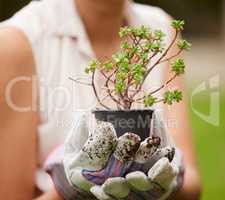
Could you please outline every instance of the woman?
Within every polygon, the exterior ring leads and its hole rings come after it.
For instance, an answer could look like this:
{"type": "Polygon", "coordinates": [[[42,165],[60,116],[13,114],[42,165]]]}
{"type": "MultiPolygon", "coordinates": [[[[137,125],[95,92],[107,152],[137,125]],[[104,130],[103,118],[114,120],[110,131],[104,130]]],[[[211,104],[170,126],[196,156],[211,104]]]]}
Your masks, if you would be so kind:
{"type": "MultiPolygon", "coordinates": [[[[0,156],[1,160],[0,171],[1,182],[0,187],[0,199],[29,200],[33,198],[34,189],[37,185],[43,189],[35,180],[36,171],[42,164],[49,154],[56,146],[64,141],[72,120],[75,109],[89,109],[94,100],[94,96],[86,94],[91,94],[91,90],[85,89],[80,86],[75,86],[68,80],[68,76],[75,75],[82,75],[84,67],[92,57],[103,59],[119,49],[120,41],[118,35],[119,28],[124,25],[140,25],[145,24],[155,29],[161,29],[167,33],[167,41],[171,39],[172,35],[169,28],[170,17],[158,8],[138,5],[124,0],[63,0],[45,0],[31,3],[12,18],[1,24],[0,35],[0,62],[1,67],[0,90],[1,96],[6,96],[0,100],[1,111],[0,116],[1,123],[0,156]],[[30,77],[37,74],[38,86],[34,85],[35,80],[30,77]],[[38,93],[37,100],[33,94],[37,87],[38,93]],[[36,108],[35,100],[39,101],[39,109],[36,108]]],[[[187,113],[185,103],[180,103],[172,112],[166,108],[166,118],[176,120],[176,126],[169,128],[178,147],[183,151],[186,169],[184,186],[180,193],[176,195],[175,199],[199,199],[200,191],[200,183],[191,140],[191,132],[187,117],[187,113]]],[[[60,199],[55,189],[51,189],[37,197],[38,200],[56,200],[60,199]]],[[[155,71],[153,85],[158,84],[167,76],[167,70],[155,71]]],[[[183,87],[183,81],[179,80],[173,84],[179,87],[183,87]]]]}

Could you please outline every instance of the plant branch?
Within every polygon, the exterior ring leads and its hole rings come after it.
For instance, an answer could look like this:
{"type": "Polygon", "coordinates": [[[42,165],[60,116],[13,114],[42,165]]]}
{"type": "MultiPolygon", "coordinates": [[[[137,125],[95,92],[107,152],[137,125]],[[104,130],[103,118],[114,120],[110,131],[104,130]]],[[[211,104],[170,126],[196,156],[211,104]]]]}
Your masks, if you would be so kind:
{"type": "MultiPolygon", "coordinates": [[[[156,93],[167,86],[170,82],[172,82],[177,76],[175,73],[170,79],[163,84],[163,85],[149,93],[151,95],[155,94],[156,93]]],[[[144,99],[144,97],[142,97],[137,99],[134,101],[139,101],[144,99]]]]}
{"type": "MultiPolygon", "coordinates": [[[[108,79],[107,75],[102,71],[104,70],[99,70],[102,75],[103,75],[105,79],[108,79]]],[[[109,81],[113,83],[115,82],[110,78],[109,81]]]]}
{"type": "Polygon", "coordinates": [[[109,82],[111,78],[115,73],[117,71],[115,71],[109,76],[108,77],[105,83],[105,87],[108,88],[107,91],[108,94],[114,102],[118,105],[119,105],[123,107],[123,106],[120,102],[120,101],[115,98],[112,94],[109,88],[109,82]]]}
{"type": "Polygon", "coordinates": [[[149,93],[151,94],[151,95],[156,93],[165,87],[177,77],[177,76],[175,73],[167,82],[166,80],[166,84],[165,82],[162,86],[155,90],[149,93]]]}
{"type": "Polygon", "coordinates": [[[90,83],[88,83],[80,81],[81,78],[74,79],[71,77],[69,77],[69,79],[75,82],[83,85],[92,86],[92,84],[90,83]]]}
{"type": "Polygon", "coordinates": [[[156,103],[164,102],[166,100],[164,99],[160,99],[155,102],[156,103]]]}
{"type": "Polygon", "coordinates": [[[101,102],[102,102],[109,97],[109,94],[105,95],[101,100],[101,102]]]}
{"type": "Polygon", "coordinates": [[[142,87],[144,83],[144,82],[148,76],[149,74],[160,62],[167,54],[168,52],[171,48],[175,42],[177,38],[178,34],[178,32],[176,29],[175,34],[175,35],[173,39],[168,47],[160,57],[151,68],[148,69],[141,84],[140,83],[139,87],[135,93],[133,94],[131,98],[134,98],[139,92],[142,87]]]}
{"type": "Polygon", "coordinates": [[[178,56],[182,51],[182,49],[180,49],[177,53],[170,57],[166,59],[161,60],[160,63],[166,62],[178,56]]]}
{"type": "Polygon", "coordinates": [[[97,92],[95,84],[95,71],[93,71],[92,76],[92,87],[95,95],[100,105],[107,109],[108,110],[110,110],[110,108],[103,104],[100,99],[97,92]]]}
{"type": "Polygon", "coordinates": [[[178,31],[175,31],[175,35],[172,41],[168,47],[160,57],[147,72],[145,75],[143,82],[144,82],[147,77],[149,74],[160,62],[167,54],[171,48],[174,44],[176,40],[178,35],[178,31]]]}

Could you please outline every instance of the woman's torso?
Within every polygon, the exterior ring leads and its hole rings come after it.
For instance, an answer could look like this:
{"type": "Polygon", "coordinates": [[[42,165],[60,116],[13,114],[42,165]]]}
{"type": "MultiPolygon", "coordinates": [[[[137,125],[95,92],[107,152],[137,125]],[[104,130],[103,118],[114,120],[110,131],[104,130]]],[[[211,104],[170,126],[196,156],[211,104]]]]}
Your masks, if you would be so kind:
{"type": "MultiPolygon", "coordinates": [[[[52,150],[63,142],[69,130],[73,123],[74,115],[80,110],[90,110],[97,104],[92,89],[87,86],[77,84],[68,79],[71,77],[81,77],[85,76],[84,70],[89,61],[95,56],[93,52],[82,22],[72,0],[44,0],[42,1],[36,1],[32,2],[10,19],[2,23],[2,25],[13,26],[24,32],[28,39],[32,48],[36,66],[37,77],[38,81],[39,107],[41,122],[38,128],[39,148],[39,163],[42,164],[52,150]]],[[[144,24],[149,26],[153,29],[162,29],[167,35],[167,41],[170,40],[168,17],[161,9],[154,7],[140,5],[129,2],[125,11],[125,15],[129,24],[136,26],[144,24]]],[[[146,87],[155,87],[161,83],[163,71],[163,65],[162,68],[153,72],[151,79],[146,81],[146,87]]]]}

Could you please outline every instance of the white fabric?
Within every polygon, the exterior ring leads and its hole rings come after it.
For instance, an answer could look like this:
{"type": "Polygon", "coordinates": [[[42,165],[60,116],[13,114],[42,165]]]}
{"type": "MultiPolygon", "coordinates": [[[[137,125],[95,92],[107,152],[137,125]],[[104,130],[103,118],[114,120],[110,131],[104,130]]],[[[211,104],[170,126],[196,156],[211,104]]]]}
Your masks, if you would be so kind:
{"type": "MultiPolygon", "coordinates": [[[[98,171],[107,165],[109,156],[112,152],[111,145],[115,146],[122,142],[124,147],[125,140],[121,137],[117,138],[116,134],[110,123],[104,123],[95,129],[90,129],[88,126],[89,120],[85,113],[76,116],[76,122],[67,137],[65,144],[65,152],[63,162],[65,171],[67,178],[71,185],[75,185],[80,188],[86,191],[91,191],[99,200],[111,200],[110,196],[116,197],[114,199],[121,199],[127,196],[130,190],[130,186],[127,186],[127,180],[137,191],[144,192],[150,191],[154,187],[153,182],[165,189],[165,192],[158,194],[165,199],[177,185],[177,176],[182,165],[182,156],[178,148],[176,148],[174,157],[171,163],[166,157],[170,151],[171,152],[174,145],[172,142],[164,123],[157,112],[154,112],[153,117],[151,135],[157,137],[161,137],[161,145],[155,149],[154,147],[149,148],[149,143],[145,141],[142,142],[139,149],[136,153],[135,157],[135,161],[146,166],[148,170],[148,177],[143,172],[137,171],[130,173],[126,176],[126,181],[123,177],[110,178],[100,187],[95,185],[83,177],[81,172],[84,168],[93,171],[98,171]],[[146,160],[141,159],[141,163],[139,157],[144,155],[146,160]],[[77,138],[79,139],[80,143],[77,143],[77,138]],[[88,154],[87,149],[91,150],[88,154]],[[104,145],[101,143],[104,139],[104,145]],[[121,194],[120,198],[117,196],[121,194]],[[98,156],[95,158],[96,153],[98,156]],[[138,152],[143,152],[139,154],[138,152]],[[148,157],[146,157],[147,152],[148,157]]],[[[55,161],[50,155],[48,165],[58,161],[55,161]]],[[[52,157],[60,158],[59,155],[53,153],[52,157]]],[[[118,145],[114,151],[114,155],[117,148],[118,148],[118,145]]]]}
{"type": "MultiPolygon", "coordinates": [[[[84,69],[88,62],[95,56],[86,34],[84,26],[77,11],[73,0],[43,0],[41,1],[33,1],[17,13],[10,19],[0,24],[0,26],[12,26],[22,31],[28,38],[33,51],[34,59],[35,57],[37,75],[39,82],[40,100],[39,98],[40,106],[41,123],[38,128],[39,144],[39,160],[41,165],[49,154],[60,144],[65,140],[66,136],[72,125],[74,116],[78,110],[89,110],[95,106],[96,101],[91,88],[74,83],[67,78],[70,77],[79,77],[84,75],[84,69]]],[[[149,26],[153,29],[162,29],[167,35],[167,43],[170,39],[168,15],[160,9],[155,7],[140,5],[128,1],[125,12],[128,23],[135,26],[144,24],[149,26]]],[[[150,80],[146,80],[146,87],[155,87],[161,84],[163,67],[153,72],[150,80]]]]}

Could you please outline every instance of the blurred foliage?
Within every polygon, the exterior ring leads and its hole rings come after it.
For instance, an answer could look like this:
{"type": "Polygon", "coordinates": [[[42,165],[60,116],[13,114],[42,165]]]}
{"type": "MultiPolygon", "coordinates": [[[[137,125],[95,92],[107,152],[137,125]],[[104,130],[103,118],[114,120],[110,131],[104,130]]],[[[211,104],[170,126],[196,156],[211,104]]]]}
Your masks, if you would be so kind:
{"type": "Polygon", "coordinates": [[[136,0],[136,2],[158,6],[162,8],[169,13],[172,17],[177,18],[181,18],[185,20],[186,24],[185,29],[186,29],[186,33],[197,36],[215,36],[215,34],[222,34],[222,30],[223,0],[136,0]]]}
{"type": "MultiPolygon", "coordinates": [[[[136,2],[158,6],[162,8],[172,15],[175,18],[180,18],[184,19],[187,23],[186,28],[186,33],[197,36],[214,36],[222,33],[222,4],[223,0],[165,0],[135,0],[136,2]]],[[[31,0],[1,0],[0,5],[0,19],[1,21],[10,17],[18,10],[27,4],[31,0]]]]}
{"type": "Polygon", "coordinates": [[[29,0],[1,0],[0,3],[0,19],[1,21],[6,19],[10,17],[17,11],[23,7],[28,3],[31,1],[29,0]]]}
{"type": "MultiPolygon", "coordinates": [[[[225,120],[225,97],[224,88],[220,92],[220,125],[216,127],[212,125],[207,123],[199,118],[194,112],[191,112],[191,116],[193,128],[193,133],[198,160],[198,165],[200,170],[203,187],[203,194],[201,200],[225,200],[225,192],[224,188],[225,184],[225,172],[224,174],[225,166],[225,157],[222,152],[225,152],[225,136],[224,132],[225,126],[224,122],[225,120]]],[[[203,113],[208,114],[210,111],[210,94],[208,91],[204,91],[195,98],[193,102],[193,106],[203,113]]]]}

